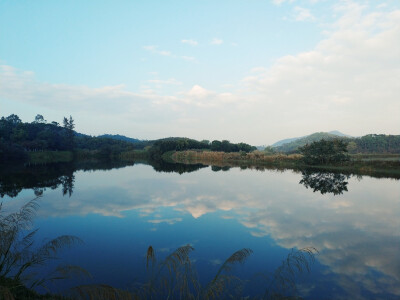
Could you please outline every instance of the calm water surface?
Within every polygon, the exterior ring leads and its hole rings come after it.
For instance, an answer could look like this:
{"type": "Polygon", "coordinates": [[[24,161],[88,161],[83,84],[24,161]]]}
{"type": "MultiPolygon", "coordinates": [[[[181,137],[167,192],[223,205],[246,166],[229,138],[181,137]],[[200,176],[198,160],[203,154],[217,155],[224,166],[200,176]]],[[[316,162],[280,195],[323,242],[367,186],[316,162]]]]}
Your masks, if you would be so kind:
{"type": "MultiPolygon", "coordinates": [[[[43,191],[34,225],[39,228],[37,239],[51,238],[65,234],[78,236],[84,241],[84,245],[78,245],[61,253],[61,262],[81,265],[93,275],[92,279],[73,280],[53,287],[55,291],[61,291],[75,284],[90,283],[105,283],[116,287],[130,289],[135,282],[142,280],[145,269],[145,254],[148,246],[152,245],[160,259],[182,245],[191,244],[196,250],[191,254],[201,281],[205,283],[210,280],[224,261],[234,252],[243,248],[251,248],[253,253],[245,264],[237,266],[234,271],[242,278],[249,279],[257,272],[273,272],[293,248],[315,247],[319,252],[309,274],[305,273],[297,281],[300,294],[307,299],[400,299],[400,180],[365,177],[350,177],[339,174],[308,174],[290,171],[258,171],[235,168],[225,171],[206,167],[190,173],[156,172],[150,165],[136,164],[118,169],[89,171],[69,171],[56,180],[42,179],[41,189],[36,189],[36,193],[43,191]]],[[[20,185],[16,192],[4,195],[2,200],[7,210],[19,207],[35,196],[32,189],[36,184],[25,183],[20,185]]],[[[244,294],[253,295],[263,292],[262,286],[249,283],[244,294]]],[[[7,184],[2,183],[2,188],[10,186],[10,177],[7,184]]],[[[33,179],[39,176],[32,172],[33,179]]]]}

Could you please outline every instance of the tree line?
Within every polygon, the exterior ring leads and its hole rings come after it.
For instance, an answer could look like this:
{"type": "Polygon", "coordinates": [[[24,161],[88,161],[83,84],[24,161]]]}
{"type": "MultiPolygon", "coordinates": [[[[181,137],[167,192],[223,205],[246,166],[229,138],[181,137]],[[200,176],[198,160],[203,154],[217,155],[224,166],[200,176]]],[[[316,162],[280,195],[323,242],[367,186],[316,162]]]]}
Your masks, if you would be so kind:
{"type": "Polygon", "coordinates": [[[63,118],[62,125],[56,121],[47,122],[42,115],[38,114],[32,122],[22,122],[18,115],[13,114],[0,119],[0,162],[21,161],[28,159],[28,152],[43,151],[54,151],[93,150],[97,151],[98,156],[110,157],[110,155],[132,150],[136,148],[132,143],[124,141],[107,138],[101,138],[80,134],[75,131],[75,122],[72,116],[63,118]]]}
{"type": "Polygon", "coordinates": [[[347,148],[350,154],[362,153],[369,154],[393,154],[400,153],[400,135],[373,134],[369,134],[361,137],[354,137],[356,138],[337,136],[332,134],[320,132],[322,133],[315,133],[288,143],[275,147],[268,146],[264,151],[270,154],[278,152],[287,153],[299,153],[302,146],[316,141],[325,140],[341,140],[348,144],[347,148]]]}
{"type": "Polygon", "coordinates": [[[154,142],[149,150],[150,158],[156,158],[160,157],[165,153],[171,151],[198,150],[207,150],[223,152],[238,152],[242,151],[247,153],[248,152],[256,150],[256,147],[250,145],[245,143],[236,143],[238,144],[231,143],[227,140],[223,140],[221,141],[215,140],[211,142],[207,140],[198,141],[193,139],[185,138],[166,138],[154,141],[154,142]]]}
{"type": "Polygon", "coordinates": [[[251,152],[257,148],[245,143],[231,143],[227,140],[220,141],[216,140],[211,142],[207,140],[199,141],[187,138],[168,138],[151,141],[143,141],[132,139],[117,135],[106,135],[98,137],[94,137],[75,132],[75,122],[72,116],[64,117],[61,124],[55,121],[47,122],[43,116],[38,114],[32,122],[22,122],[18,115],[13,114],[0,119],[0,162],[21,161],[28,159],[28,153],[34,151],[70,151],[81,150],[81,155],[84,155],[85,151],[90,152],[88,155],[92,156],[94,151],[97,158],[106,159],[117,157],[121,153],[140,149],[149,148],[148,154],[152,158],[158,158],[167,151],[180,151],[192,149],[205,149],[213,151],[232,152],[251,152]]]}

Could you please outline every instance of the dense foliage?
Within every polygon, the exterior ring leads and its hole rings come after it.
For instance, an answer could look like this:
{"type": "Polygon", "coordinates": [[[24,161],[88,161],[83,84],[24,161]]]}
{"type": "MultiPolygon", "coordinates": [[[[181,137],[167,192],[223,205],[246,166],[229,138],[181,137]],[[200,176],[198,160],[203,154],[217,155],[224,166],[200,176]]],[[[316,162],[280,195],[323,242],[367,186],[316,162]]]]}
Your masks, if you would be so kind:
{"type": "Polygon", "coordinates": [[[329,141],[323,139],[304,146],[300,148],[300,151],[303,155],[303,160],[306,164],[311,165],[321,165],[333,163],[338,163],[343,162],[349,160],[347,147],[347,143],[342,140],[337,139],[329,141]]]}
{"type": "Polygon", "coordinates": [[[294,140],[287,143],[285,143],[277,147],[274,147],[275,151],[280,152],[290,153],[295,152],[299,149],[298,148],[303,146],[307,144],[311,144],[313,142],[323,140],[321,139],[328,140],[332,140],[340,138],[341,139],[347,139],[344,137],[340,137],[336,135],[330,133],[322,132],[317,132],[310,135],[300,138],[294,140]]]}
{"type": "Polygon", "coordinates": [[[0,163],[19,160],[22,161],[28,157],[27,153],[34,151],[61,151],[84,150],[96,151],[96,155],[100,158],[109,158],[119,153],[132,150],[137,148],[131,142],[108,138],[93,137],[76,133],[74,130],[75,126],[72,116],[63,119],[63,126],[56,122],[47,123],[44,119],[42,115],[37,115],[32,123],[24,123],[17,115],[13,114],[0,119],[0,163]]]}
{"type": "Polygon", "coordinates": [[[170,151],[182,151],[192,149],[199,149],[197,150],[206,149],[213,151],[236,152],[242,151],[245,152],[249,152],[257,149],[254,147],[244,143],[233,144],[226,140],[220,141],[215,140],[210,143],[208,140],[199,141],[187,138],[167,138],[155,141],[150,149],[150,157],[155,158],[159,157],[163,154],[170,151]]]}
{"type": "Polygon", "coordinates": [[[350,139],[349,146],[355,145],[355,149],[349,149],[350,152],[361,153],[400,153],[400,135],[395,135],[373,134],[369,134],[359,138],[350,139]]]}
{"type": "Polygon", "coordinates": [[[298,152],[300,147],[313,142],[323,140],[333,140],[338,139],[348,143],[348,149],[349,153],[392,153],[390,154],[400,153],[400,135],[371,134],[366,135],[358,138],[354,138],[341,136],[337,136],[333,134],[321,132],[318,132],[302,138],[297,139],[273,148],[276,152],[293,153],[298,152]]]}

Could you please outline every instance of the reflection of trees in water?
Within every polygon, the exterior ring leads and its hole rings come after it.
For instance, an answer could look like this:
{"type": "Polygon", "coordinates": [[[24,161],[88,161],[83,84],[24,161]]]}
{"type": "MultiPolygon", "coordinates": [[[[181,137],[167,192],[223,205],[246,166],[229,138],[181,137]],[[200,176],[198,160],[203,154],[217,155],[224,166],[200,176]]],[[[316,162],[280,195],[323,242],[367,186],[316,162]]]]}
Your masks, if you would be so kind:
{"type": "Polygon", "coordinates": [[[8,196],[12,198],[17,196],[24,189],[32,189],[37,197],[38,196],[42,195],[47,188],[54,190],[61,186],[63,195],[67,195],[71,196],[73,192],[75,177],[74,173],[79,170],[87,171],[98,170],[112,170],[110,169],[125,167],[134,163],[89,160],[87,161],[77,161],[70,163],[58,163],[34,165],[15,165],[9,166],[0,169],[0,197],[8,196]]]}
{"type": "Polygon", "coordinates": [[[174,163],[170,163],[166,162],[163,160],[149,160],[147,163],[152,166],[155,171],[160,172],[165,172],[170,173],[174,172],[180,174],[193,172],[199,170],[199,169],[207,167],[206,165],[200,164],[192,164],[174,163]]]}
{"type": "Polygon", "coordinates": [[[222,166],[224,167],[217,166],[213,166],[215,165],[211,166],[211,170],[215,172],[222,171],[229,171],[231,167],[229,166],[222,166]]]}
{"type": "MultiPolygon", "coordinates": [[[[134,165],[134,162],[115,161],[109,160],[105,161],[91,160],[84,160],[82,161],[76,161],[69,163],[57,163],[37,165],[31,165],[27,166],[21,165],[8,166],[0,169],[0,197],[8,196],[12,198],[17,196],[23,189],[32,189],[36,196],[41,196],[48,187],[53,190],[61,186],[63,195],[72,195],[74,187],[75,177],[74,172],[81,170],[85,171],[100,170],[108,170],[121,168],[134,165]]],[[[193,172],[208,166],[200,164],[191,165],[170,163],[163,161],[143,161],[143,163],[149,164],[158,172],[175,172],[180,174],[188,172],[193,172]]]]}
{"type": "Polygon", "coordinates": [[[20,166],[10,167],[0,172],[0,196],[2,197],[6,196],[15,197],[24,189],[32,189],[37,197],[38,196],[42,195],[46,188],[55,189],[62,185],[67,192],[65,194],[71,195],[73,191],[74,173],[75,169],[73,165],[68,163],[60,164],[37,165],[31,166],[20,166]]]}
{"type": "Polygon", "coordinates": [[[328,193],[332,193],[336,195],[342,194],[344,191],[348,191],[347,187],[348,183],[346,180],[350,178],[350,175],[346,175],[341,173],[326,172],[322,171],[306,170],[302,170],[302,178],[299,183],[304,185],[307,188],[311,188],[314,192],[318,191],[322,194],[328,193]]]}

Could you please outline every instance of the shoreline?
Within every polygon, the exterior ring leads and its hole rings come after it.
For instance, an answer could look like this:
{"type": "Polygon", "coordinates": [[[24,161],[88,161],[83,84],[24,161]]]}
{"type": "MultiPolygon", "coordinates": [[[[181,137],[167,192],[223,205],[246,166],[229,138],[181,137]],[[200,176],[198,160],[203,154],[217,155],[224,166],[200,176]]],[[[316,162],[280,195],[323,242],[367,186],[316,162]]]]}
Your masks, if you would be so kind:
{"type": "Polygon", "coordinates": [[[364,156],[359,154],[350,156],[350,161],[344,162],[340,164],[330,165],[308,165],[301,161],[301,154],[294,154],[288,155],[282,154],[266,155],[262,153],[232,153],[201,151],[183,151],[167,153],[163,158],[175,163],[194,164],[202,164],[220,167],[236,167],[262,170],[263,169],[276,169],[281,170],[290,169],[294,170],[311,169],[325,171],[340,172],[357,175],[367,175],[379,177],[385,176],[400,179],[400,155],[385,155],[381,154],[373,155],[369,154],[364,156]]]}

